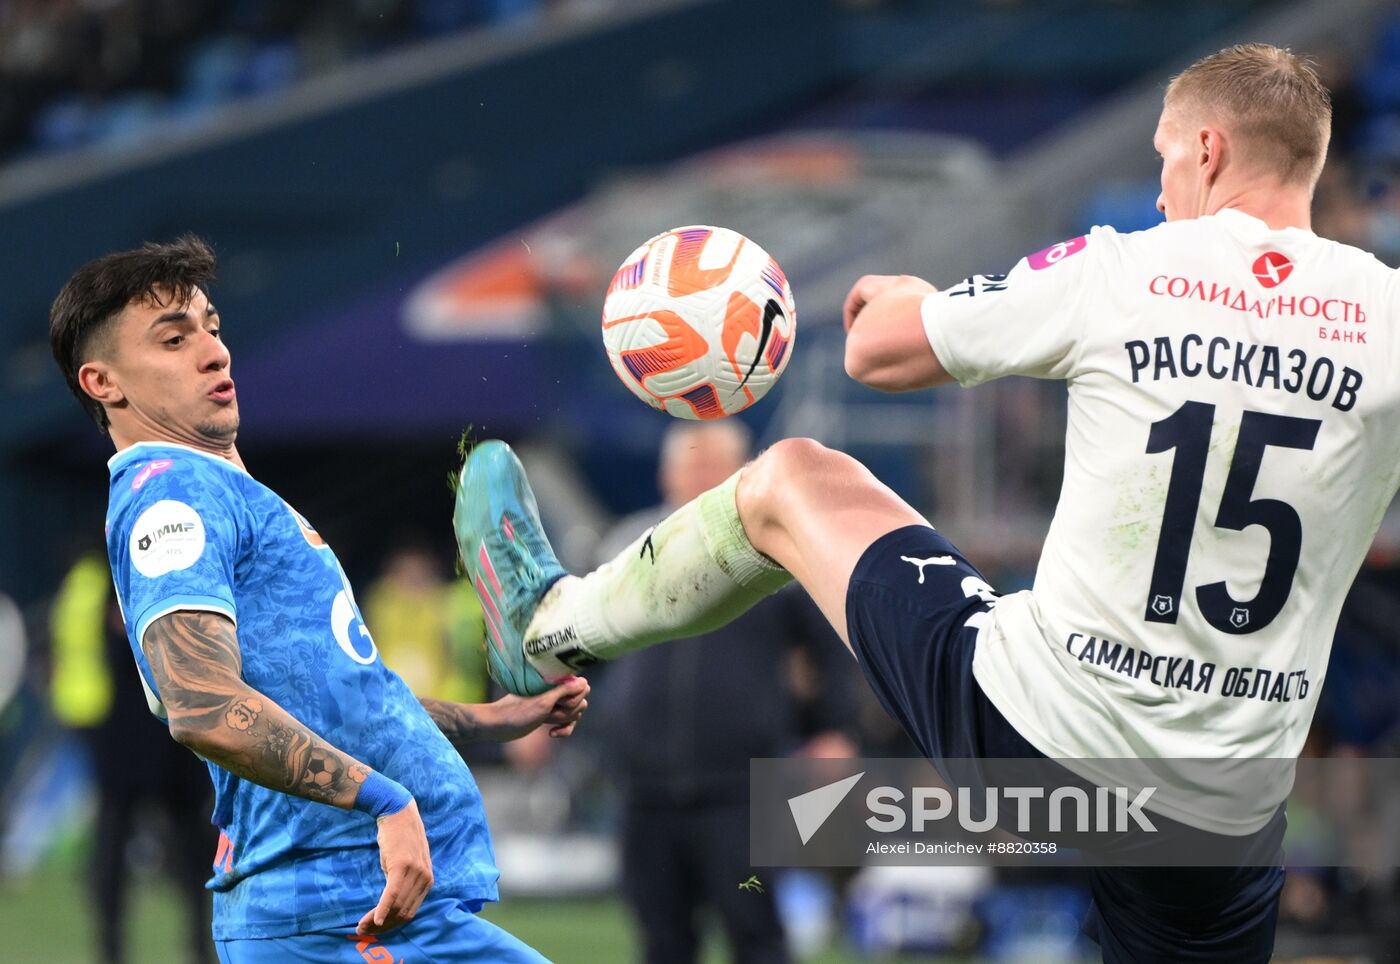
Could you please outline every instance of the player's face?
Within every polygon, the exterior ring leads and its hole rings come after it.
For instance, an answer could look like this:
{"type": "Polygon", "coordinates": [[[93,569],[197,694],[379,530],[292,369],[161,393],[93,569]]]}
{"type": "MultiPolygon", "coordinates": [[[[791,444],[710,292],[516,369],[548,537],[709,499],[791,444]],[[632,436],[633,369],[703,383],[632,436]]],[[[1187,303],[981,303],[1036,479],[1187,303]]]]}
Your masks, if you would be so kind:
{"type": "Polygon", "coordinates": [[[1201,213],[1198,209],[1201,196],[1202,183],[1201,178],[1200,151],[1193,145],[1190,128],[1176,111],[1167,108],[1162,114],[1152,144],[1162,159],[1161,190],[1156,207],[1169,220],[1194,218],[1201,213]]]}
{"type": "Polygon", "coordinates": [[[203,291],[196,289],[188,304],[179,304],[167,294],[154,300],[138,299],[129,304],[115,323],[112,357],[106,366],[122,405],[109,410],[114,430],[134,440],[172,440],[202,448],[231,446],[239,424],[238,406],[230,370],[230,354],[220,337],[220,318],[203,291]]]}

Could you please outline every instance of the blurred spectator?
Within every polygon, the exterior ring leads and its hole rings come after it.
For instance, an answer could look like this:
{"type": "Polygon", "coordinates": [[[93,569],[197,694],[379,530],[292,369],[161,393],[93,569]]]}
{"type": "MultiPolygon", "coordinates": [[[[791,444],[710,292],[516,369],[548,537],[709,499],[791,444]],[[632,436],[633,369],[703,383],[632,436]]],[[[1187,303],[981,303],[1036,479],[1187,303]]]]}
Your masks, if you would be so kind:
{"type": "MultiPolygon", "coordinates": [[[[854,756],[855,746],[845,729],[855,723],[857,667],[807,595],[794,586],[755,607],[737,621],[703,637],[639,651],[607,668],[604,680],[607,718],[616,722],[607,744],[621,783],[623,889],[641,927],[644,959],[651,964],[686,964],[697,959],[699,914],[707,908],[719,914],[735,962],[777,962],[789,959],[773,894],[738,887],[753,874],[748,855],[749,759],[803,753],[818,756],[854,756]]],[[[665,504],[623,519],[599,548],[609,558],[674,509],[737,471],[749,454],[750,438],[740,422],[675,424],[663,442],[659,481],[665,504]]]]}
{"type": "Polygon", "coordinates": [[[1367,249],[1371,246],[1371,221],[1372,213],[1355,185],[1355,176],[1344,155],[1336,154],[1330,158],[1319,181],[1315,196],[1314,230],[1318,235],[1367,249]]]}
{"type": "MultiPolygon", "coordinates": [[[[24,732],[25,701],[19,698],[27,659],[28,641],[22,614],[9,596],[0,592],[0,788],[9,789],[12,785],[12,777],[22,753],[24,732]]],[[[0,836],[5,833],[6,794],[0,791],[0,836]]]]}
{"type": "Polygon", "coordinates": [[[1400,17],[1379,25],[1370,51],[1362,58],[1338,43],[1324,48],[1316,58],[1322,78],[1331,91],[1333,103],[1333,134],[1328,160],[1314,199],[1314,229],[1319,235],[1361,247],[1390,265],[1400,265],[1400,17]]]}
{"type": "Polygon", "coordinates": [[[452,670],[460,680],[463,703],[484,703],[490,700],[490,681],[485,658],[486,626],[478,598],[468,579],[455,579],[447,590],[447,640],[452,659],[452,670]]]}
{"type": "Polygon", "coordinates": [[[1400,953],[1400,924],[1394,912],[1400,874],[1396,868],[1366,868],[1366,854],[1400,834],[1400,815],[1392,804],[1368,810],[1367,801],[1394,800],[1393,767],[1368,767],[1369,758],[1393,759],[1400,748],[1400,706],[1394,698],[1400,683],[1400,568],[1382,537],[1356,578],[1340,616],[1325,684],[1302,759],[1354,760],[1356,767],[1332,766],[1324,771],[1304,771],[1289,799],[1289,834],[1284,847],[1291,862],[1279,909],[1281,928],[1312,935],[1364,934],[1373,960],[1390,960],[1400,953]],[[1353,867],[1333,867],[1318,856],[1338,847],[1353,867]]]}
{"type": "Polygon", "coordinates": [[[451,592],[434,554],[424,543],[405,540],[388,554],[381,576],[368,588],[364,609],[365,618],[384,663],[400,675],[417,696],[465,703],[484,702],[485,682],[482,660],[468,643],[480,621],[479,609],[474,609],[465,597],[471,592],[451,592]],[[475,665],[475,676],[468,676],[475,665]]]}
{"type": "Polygon", "coordinates": [[[18,608],[9,596],[0,592],[0,720],[4,716],[21,683],[26,660],[27,641],[22,617],[18,608]]]}
{"type": "Polygon", "coordinates": [[[210,821],[209,781],[199,760],[170,738],[158,721],[152,718],[114,596],[106,558],[96,551],[83,555],[65,577],[51,608],[52,670],[51,697],[55,718],[81,734],[89,752],[99,795],[90,880],[99,916],[100,960],[107,964],[125,960],[126,895],[131,874],[126,850],[148,805],[155,803],[166,820],[165,832],[157,834],[163,845],[163,866],[186,902],[190,961],[213,962],[213,950],[209,941],[211,902],[203,887],[214,853],[217,837],[210,821]]]}

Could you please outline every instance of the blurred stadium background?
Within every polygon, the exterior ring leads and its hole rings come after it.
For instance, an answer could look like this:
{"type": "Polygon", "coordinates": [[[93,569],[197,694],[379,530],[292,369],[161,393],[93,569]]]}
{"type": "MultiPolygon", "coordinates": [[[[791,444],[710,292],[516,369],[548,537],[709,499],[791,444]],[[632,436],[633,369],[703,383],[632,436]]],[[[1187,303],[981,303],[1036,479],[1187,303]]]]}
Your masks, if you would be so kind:
{"type": "MultiPolygon", "coordinates": [[[[1058,488],[1064,401],[1060,386],[1013,380],[976,390],[884,398],[849,382],[841,373],[840,300],[863,271],[921,274],[940,286],[1104,222],[1129,231],[1157,221],[1153,130],[1165,77],[1200,55],[1241,40],[1268,40],[1316,55],[1336,100],[1333,152],[1317,198],[1316,230],[1400,264],[1400,5],[1376,0],[59,0],[0,0],[0,644],[0,928],[9,957],[50,962],[98,960],[94,896],[88,874],[103,744],[85,736],[132,695],[104,661],[97,620],[75,563],[100,542],[110,444],[86,423],[47,353],[46,307],[75,266],[107,251],[192,230],[213,241],[223,264],[215,295],[234,356],[244,422],[238,445],[252,471],[317,523],[349,571],[388,662],[463,699],[485,694],[471,601],[452,585],[447,478],[462,428],[512,440],[525,455],[565,562],[585,566],[612,519],[657,501],[656,464],[665,418],[639,405],[609,372],[595,326],[612,268],[640,241],[671,225],[715,222],[749,234],[782,261],[796,292],[802,326],[790,372],[772,396],[743,417],[761,442],[807,434],[854,453],[952,535],[1003,590],[1027,585],[1058,488]]],[[[615,798],[606,769],[608,715],[604,680],[583,734],[552,755],[532,743],[473,756],[500,850],[503,902],[488,914],[561,962],[625,962],[636,954],[632,924],[619,896],[615,798]]],[[[1074,875],[942,871],[887,878],[771,874],[794,948],[820,962],[921,954],[942,960],[1082,960],[1091,952],[1074,934],[1086,897],[1074,875]]],[[[1389,518],[1343,616],[1310,752],[1394,756],[1400,736],[1400,527],[1389,518]]],[[[1400,900],[1395,876],[1295,872],[1284,900],[1279,959],[1400,960],[1400,900]]],[[[167,878],[176,836],[161,811],[145,805],[121,845],[136,893],[127,938],[132,960],[180,961],[187,915],[167,878]]],[[[851,719],[851,734],[868,753],[905,753],[876,709],[851,719]]]]}

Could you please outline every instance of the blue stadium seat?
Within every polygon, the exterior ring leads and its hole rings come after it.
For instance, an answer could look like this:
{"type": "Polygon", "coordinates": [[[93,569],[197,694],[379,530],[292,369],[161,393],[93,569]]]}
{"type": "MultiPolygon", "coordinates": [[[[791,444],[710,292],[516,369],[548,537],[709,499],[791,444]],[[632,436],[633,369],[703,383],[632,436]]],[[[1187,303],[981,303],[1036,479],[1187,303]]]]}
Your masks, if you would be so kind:
{"type": "Polygon", "coordinates": [[[1357,141],[1358,152],[1365,158],[1374,163],[1387,163],[1400,160],[1400,115],[1389,113],[1373,115],[1363,126],[1357,141]]]}
{"type": "Polygon", "coordinates": [[[239,82],[249,55],[249,47],[246,42],[230,37],[220,37],[200,45],[190,57],[185,66],[182,99],[214,105],[237,95],[239,82]]]}
{"type": "Polygon", "coordinates": [[[168,102],[160,95],[145,90],[116,96],[107,102],[101,110],[97,120],[97,142],[109,146],[125,146],[144,142],[160,135],[169,117],[168,102]]]}
{"type": "Polygon", "coordinates": [[[1392,64],[1400,64],[1400,16],[1396,16],[1389,19],[1378,34],[1374,55],[1377,62],[1392,64]]]}
{"type": "Polygon", "coordinates": [[[414,26],[420,32],[427,35],[438,35],[485,25],[493,22],[519,18],[533,13],[539,6],[538,0],[415,0],[410,17],[414,26]]]}
{"type": "Polygon", "coordinates": [[[212,106],[233,98],[262,94],[283,89],[300,79],[303,65],[301,53],[295,41],[279,40],[256,44],[236,38],[220,38],[200,47],[186,65],[184,87],[179,99],[186,105],[206,104],[212,106]]]}
{"type": "Polygon", "coordinates": [[[1377,37],[1372,58],[1360,73],[1359,84],[1365,98],[1373,110],[1391,110],[1400,108],[1400,16],[1389,20],[1382,28],[1377,37]]]}
{"type": "Polygon", "coordinates": [[[261,94],[273,92],[288,87],[300,78],[302,71],[302,62],[300,52],[296,44],[289,40],[262,44],[251,52],[244,66],[242,81],[242,92],[246,94],[261,94]]]}
{"type": "Polygon", "coordinates": [[[1376,61],[1362,72],[1359,85],[1368,104],[1374,110],[1393,110],[1400,107],[1400,63],[1393,63],[1376,61]]]}
{"type": "Polygon", "coordinates": [[[40,150],[69,150],[93,144],[124,145],[139,143],[159,134],[171,117],[170,104],[161,95],[146,91],[121,94],[104,102],[93,102],[74,97],[55,102],[42,109],[36,118],[32,134],[40,150]]]}
{"type": "Polygon", "coordinates": [[[33,122],[32,133],[36,146],[42,150],[68,150],[78,148],[92,142],[97,136],[97,110],[91,102],[79,97],[69,97],[51,102],[40,109],[33,122]]]}

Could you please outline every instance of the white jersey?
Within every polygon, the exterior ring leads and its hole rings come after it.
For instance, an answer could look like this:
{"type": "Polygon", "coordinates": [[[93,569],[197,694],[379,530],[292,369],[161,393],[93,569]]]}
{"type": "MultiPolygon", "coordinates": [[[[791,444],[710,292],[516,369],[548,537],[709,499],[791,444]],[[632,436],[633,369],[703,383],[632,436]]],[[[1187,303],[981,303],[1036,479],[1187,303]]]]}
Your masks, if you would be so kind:
{"type": "MultiPolygon", "coordinates": [[[[1295,228],[1275,230],[1245,213],[1227,211],[1127,235],[1104,227],[1021,260],[1009,274],[977,276],[926,299],[921,312],[929,340],[942,365],[965,387],[1013,373],[1068,382],[1064,484],[1031,590],[1002,597],[980,632],[972,671],[987,697],[1032,745],[1055,758],[1295,759],[1302,747],[1321,691],[1339,610],[1400,481],[1400,341],[1396,273],[1365,252],[1295,228]]],[[[1213,788],[1226,805],[1202,808],[1185,795],[1158,794],[1151,807],[1166,815],[1217,832],[1240,834],[1262,827],[1288,791],[1292,769],[1264,792],[1213,788]]],[[[1107,772],[1082,762],[1070,766],[1091,777],[1107,772]]]]}

